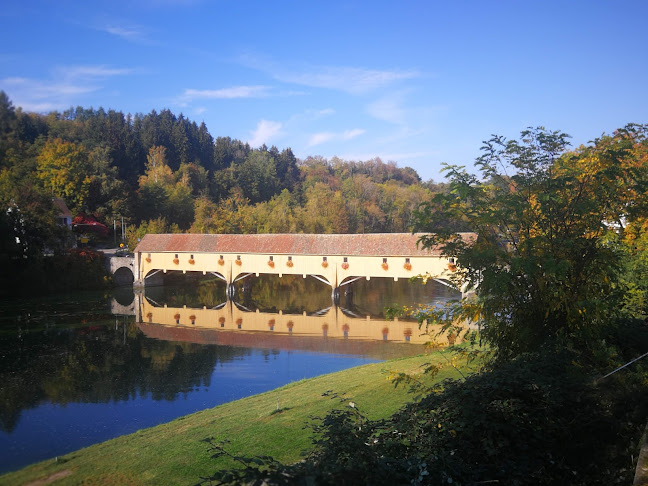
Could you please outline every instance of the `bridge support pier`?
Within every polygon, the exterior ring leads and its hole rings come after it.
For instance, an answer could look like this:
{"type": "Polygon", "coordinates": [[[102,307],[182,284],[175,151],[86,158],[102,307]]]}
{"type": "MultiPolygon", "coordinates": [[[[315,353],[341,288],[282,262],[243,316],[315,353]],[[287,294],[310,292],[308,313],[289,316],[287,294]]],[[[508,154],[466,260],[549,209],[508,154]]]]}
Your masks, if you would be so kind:
{"type": "Polygon", "coordinates": [[[335,306],[338,306],[340,302],[340,289],[341,288],[337,287],[333,289],[332,294],[332,300],[335,306]]]}
{"type": "Polygon", "coordinates": [[[232,283],[227,283],[226,292],[227,298],[230,300],[234,300],[236,290],[234,284],[232,283]]]}

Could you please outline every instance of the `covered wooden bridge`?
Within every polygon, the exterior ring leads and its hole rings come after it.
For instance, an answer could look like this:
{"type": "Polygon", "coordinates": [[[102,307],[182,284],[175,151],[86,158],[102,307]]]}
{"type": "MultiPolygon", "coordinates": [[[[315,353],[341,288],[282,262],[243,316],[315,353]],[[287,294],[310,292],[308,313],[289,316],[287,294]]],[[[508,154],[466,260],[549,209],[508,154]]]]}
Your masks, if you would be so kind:
{"type": "MultiPolygon", "coordinates": [[[[233,290],[232,284],[241,279],[253,275],[267,274],[312,276],[332,286],[334,298],[339,288],[358,279],[384,277],[397,280],[427,273],[443,282],[451,275],[454,265],[452,260],[443,256],[440,249],[421,249],[417,244],[420,235],[405,233],[392,234],[248,234],[244,235],[206,234],[147,234],[135,249],[134,286],[143,286],[158,273],[173,271],[211,273],[224,280],[228,286],[228,296],[233,290]]],[[[467,233],[461,236],[471,240],[475,234],[467,233]]]]}

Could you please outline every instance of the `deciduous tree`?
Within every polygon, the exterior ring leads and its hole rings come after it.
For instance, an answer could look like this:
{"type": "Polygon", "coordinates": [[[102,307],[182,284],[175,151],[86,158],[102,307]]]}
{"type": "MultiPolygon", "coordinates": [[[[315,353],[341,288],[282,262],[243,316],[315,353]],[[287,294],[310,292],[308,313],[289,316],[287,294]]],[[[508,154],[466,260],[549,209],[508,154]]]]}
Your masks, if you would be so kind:
{"type": "Polygon", "coordinates": [[[88,194],[91,181],[87,150],[82,146],[59,139],[54,139],[46,143],[37,159],[37,175],[47,189],[51,191],[52,195],[64,198],[71,209],[82,209],[88,194]]]}
{"type": "MultiPolygon", "coordinates": [[[[446,166],[451,189],[449,193],[436,195],[433,203],[424,205],[417,214],[416,230],[432,232],[420,240],[425,247],[440,245],[446,255],[454,257],[466,286],[477,289],[482,335],[501,359],[509,359],[523,352],[532,351],[546,341],[558,337],[584,350],[595,345],[598,329],[617,313],[621,300],[619,234],[614,224],[630,215],[631,202],[619,203],[620,193],[627,191],[640,193],[648,179],[645,169],[635,171],[607,161],[607,141],[567,153],[568,135],[539,128],[524,131],[520,141],[495,137],[485,143],[483,155],[476,162],[480,177],[469,173],[462,167],[446,166]],[[448,219],[462,221],[477,235],[476,241],[468,242],[443,223],[448,219]]],[[[639,137],[636,131],[631,135],[618,132],[614,137],[639,137]]],[[[472,318],[476,308],[471,305],[470,311],[472,318]]]]}

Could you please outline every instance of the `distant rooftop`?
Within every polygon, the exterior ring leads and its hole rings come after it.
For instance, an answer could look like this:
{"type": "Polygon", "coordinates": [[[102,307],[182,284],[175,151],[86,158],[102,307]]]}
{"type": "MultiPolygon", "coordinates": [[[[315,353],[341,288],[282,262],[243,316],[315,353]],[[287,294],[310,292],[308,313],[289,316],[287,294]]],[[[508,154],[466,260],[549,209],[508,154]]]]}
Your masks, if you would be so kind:
{"type": "MultiPolygon", "coordinates": [[[[360,256],[437,256],[441,254],[439,247],[425,251],[416,245],[421,234],[400,233],[380,234],[200,234],[146,234],[137,247],[134,252],[200,252],[223,253],[262,253],[270,255],[284,254],[291,255],[337,255],[360,256]]],[[[461,233],[462,237],[468,240],[474,240],[475,233],[461,233]]]]}
{"type": "Polygon", "coordinates": [[[65,217],[69,218],[73,217],[63,198],[55,197],[52,200],[55,206],[59,211],[59,217],[65,217]]]}

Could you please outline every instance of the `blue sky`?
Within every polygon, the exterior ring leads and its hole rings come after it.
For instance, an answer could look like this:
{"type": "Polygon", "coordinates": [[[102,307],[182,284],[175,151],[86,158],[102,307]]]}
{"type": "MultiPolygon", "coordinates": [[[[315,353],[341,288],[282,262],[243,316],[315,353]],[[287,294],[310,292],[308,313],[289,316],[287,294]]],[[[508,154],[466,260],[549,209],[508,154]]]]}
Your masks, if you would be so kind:
{"type": "Polygon", "coordinates": [[[424,179],[442,180],[441,162],[471,166],[483,140],[494,134],[516,137],[526,126],[541,126],[570,133],[576,146],[631,122],[648,123],[648,1],[520,1],[273,1],[143,0],[128,1],[4,1],[0,13],[0,86],[15,104],[28,111],[65,110],[71,106],[100,107],[132,113],[166,109],[206,124],[212,136],[230,136],[257,145],[291,147],[298,157],[317,155],[363,161],[376,156],[415,168],[424,179]]]}

